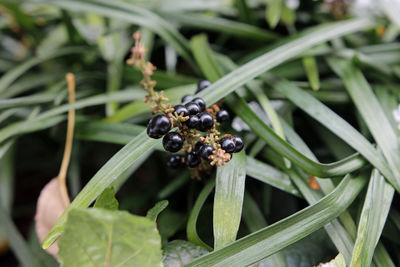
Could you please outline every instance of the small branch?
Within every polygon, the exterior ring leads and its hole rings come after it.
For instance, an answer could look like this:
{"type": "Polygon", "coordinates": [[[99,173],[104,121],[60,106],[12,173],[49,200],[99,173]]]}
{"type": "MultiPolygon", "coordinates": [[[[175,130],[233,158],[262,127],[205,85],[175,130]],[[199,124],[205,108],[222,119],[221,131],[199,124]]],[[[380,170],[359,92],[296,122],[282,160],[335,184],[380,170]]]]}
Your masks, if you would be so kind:
{"type": "MultiPolygon", "coordinates": [[[[70,205],[70,200],[68,195],[68,191],[66,183],[66,177],[67,171],[69,164],[71,153],[73,141],[73,137],[75,120],[75,109],[70,109],[68,113],[67,138],[66,139],[64,153],[58,177],[60,188],[60,193],[66,207],[70,205]]],[[[75,79],[73,73],[67,73],[66,77],[69,93],[69,104],[75,103],[75,79]]]]}

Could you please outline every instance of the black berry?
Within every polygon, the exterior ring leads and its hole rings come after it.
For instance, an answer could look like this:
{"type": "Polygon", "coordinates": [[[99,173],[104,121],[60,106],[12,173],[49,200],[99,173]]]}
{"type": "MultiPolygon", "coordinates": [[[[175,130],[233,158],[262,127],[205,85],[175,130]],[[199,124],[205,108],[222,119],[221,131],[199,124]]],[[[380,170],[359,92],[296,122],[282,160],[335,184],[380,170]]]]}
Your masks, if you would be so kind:
{"type": "Polygon", "coordinates": [[[191,100],[193,101],[190,101],[196,104],[200,107],[200,111],[204,111],[206,107],[206,103],[205,102],[202,98],[197,97],[191,100]]]}
{"type": "Polygon", "coordinates": [[[212,146],[205,144],[203,144],[200,149],[200,156],[205,159],[209,159],[207,158],[213,153],[214,149],[212,146]]]}
{"type": "Polygon", "coordinates": [[[182,148],[184,140],[182,136],[179,133],[175,132],[171,132],[167,134],[166,134],[163,139],[163,146],[166,151],[173,152],[173,153],[178,151],[182,148]]]}
{"type": "Polygon", "coordinates": [[[185,163],[188,167],[193,168],[199,165],[201,161],[201,159],[197,153],[193,151],[191,152],[186,154],[185,157],[185,163]]]}
{"type": "Polygon", "coordinates": [[[216,118],[218,122],[222,122],[229,121],[230,116],[229,115],[228,111],[224,110],[220,110],[218,113],[217,111],[216,118]]]}
{"type": "Polygon", "coordinates": [[[198,115],[199,119],[199,122],[197,126],[197,129],[204,132],[207,131],[213,127],[214,123],[214,121],[212,115],[206,112],[203,112],[198,115]]]}
{"type": "Polygon", "coordinates": [[[233,140],[235,144],[235,149],[234,153],[238,153],[239,152],[243,149],[244,145],[243,140],[242,141],[241,137],[237,136],[234,136],[233,140]]]}
{"type": "Polygon", "coordinates": [[[206,88],[211,85],[211,82],[207,80],[201,80],[200,82],[199,80],[198,87],[196,93],[200,92],[206,88]]]}
{"type": "Polygon", "coordinates": [[[191,95],[186,95],[182,97],[181,102],[181,103],[185,103],[191,99],[192,99],[193,96],[191,95]]]}
{"type": "Polygon", "coordinates": [[[203,145],[203,143],[199,142],[198,141],[195,145],[194,150],[196,153],[199,153],[201,148],[203,145]]]}
{"type": "Polygon", "coordinates": [[[227,153],[231,153],[235,152],[235,143],[232,139],[231,137],[224,137],[219,141],[219,145],[220,143],[222,149],[226,151],[227,153]]]}
{"type": "Polygon", "coordinates": [[[157,139],[162,137],[165,134],[171,129],[171,122],[169,118],[165,115],[158,115],[153,118],[152,118],[147,127],[147,133],[149,137],[157,139]]]}
{"type": "Polygon", "coordinates": [[[178,115],[178,116],[182,114],[182,112],[184,117],[189,115],[189,113],[187,109],[184,105],[176,105],[174,108],[174,113],[175,111],[178,115]]]}
{"type": "Polygon", "coordinates": [[[193,115],[191,116],[190,116],[188,120],[185,121],[185,122],[187,126],[188,127],[192,129],[195,129],[197,126],[199,122],[199,117],[197,115],[193,115]]]}
{"type": "Polygon", "coordinates": [[[146,120],[146,126],[150,126],[149,125],[152,119],[150,118],[146,120]]]}
{"type": "Polygon", "coordinates": [[[185,106],[188,111],[189,115],[196,115],[200,112],[200,108],[196,103],[190,102],[185,105],[185,106]]]}
{"type": "Polygon", "coordinates": [[[178,168],[182,163],[182,156],[178,155],[170,155],[167,160],[167,166],[171,168],[178,168]]]}

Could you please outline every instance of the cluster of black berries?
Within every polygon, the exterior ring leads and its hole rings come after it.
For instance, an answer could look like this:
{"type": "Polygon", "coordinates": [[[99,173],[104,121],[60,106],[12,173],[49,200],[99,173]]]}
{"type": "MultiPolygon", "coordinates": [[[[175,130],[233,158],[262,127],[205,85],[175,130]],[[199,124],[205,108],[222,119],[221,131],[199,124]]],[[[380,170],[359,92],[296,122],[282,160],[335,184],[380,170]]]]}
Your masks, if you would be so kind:
{"type": "MultiPolygon", "coordinates": [[[[173,107],[175,115],[186,119],[182,124],[184,128],[191,129],[195,129],[202,132],[206,132],[213,128],[214,124],[214,119],[213,115],[206,111],[206,102],[201,98],[197,97],[195,98],[191,95],[185,95],[180,102],[187,104],[180,104],[173,107]]],[[[162,114],[154,117],[147,122],[147,133],[149,137],[157,139],[163,137],[163,146],[165,150],[174,153],[182,149],[185,140],[181,133],[177,131],[173,132],[169,132],[172,127],[171,119],[166,115],[162,114]]],[[[179,166],[184,162],[188,167],[193,168],[197,166],[201,163],[201,158],[208,160],[210,155],[212,155],[215,149],[211,145],[198,142],[192,151],[185,154],[184,161],[181,155],[171,155],[168,160],[168,166],[175,168],[179,166]]],[[[229,153],[235,153],[241,151],[243,147],[243,142],[241,138],[236,136],[229,136],[221,139],[219,143],[222,149],[229,153]]],[[[219,110],[215,115],[216,122],[224,122],[229,120],[229,113],[225,110],[219,110]]],[[[200,92],[211,84],[208,80],[204,80],[199,82],[196,93],[200,92]]]]}

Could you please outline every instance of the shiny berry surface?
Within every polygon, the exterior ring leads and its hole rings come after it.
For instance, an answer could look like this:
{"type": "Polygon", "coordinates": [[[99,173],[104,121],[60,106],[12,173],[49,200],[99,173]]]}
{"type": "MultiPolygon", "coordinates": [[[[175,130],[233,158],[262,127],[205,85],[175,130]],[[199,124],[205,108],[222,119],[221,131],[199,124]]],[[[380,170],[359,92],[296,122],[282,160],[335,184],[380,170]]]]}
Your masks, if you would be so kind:
{"type": "Polygon", "coordinates": [[[186,95],[182,97],[181,102],[181,103],[185,103],[192,99],[194,97],[191,95],[186,95]]]}
{"type": "Polygon", "coordinates": [[[228,153],[233,153],[235,150],[235,143],[232,139],[231,137],[224,137],[219,141],[219,145],[220,143],[222,149],[226,151],[228,153]]]}
{"type": "Polygon", "coordinates": [[[171,168],[177,168],[181,166],[182,164],[182,156],[178,155],[170,155],[167,160],[167,166],[171,168]]]}
{"type": "Polygon", "coordinates": [[[211,82],[207,80],[201,80],[200,82],[199,80],[198,86],[196,92],[196,93],[200,92],[211,85],[211,82]]]}
{"type": "Polygon", "coordinates": [[[177,152],[182,148],[184,141],[183,137],[178,133],[176,132],[171,132],[167,134],[166,134],[163,139],[163,146],[166,151],[173,152],[171,153],[177,152]]]}
{"type": "Polygon", "coordinates": [[[196,104],[200,107],[200,111],[204,111],[206,107],[206,103],[205,102],[202,98],[197,97],[191,100],[193,101],[190,101],[196,104]]]}
{"type": "Polygon", "coordinates": [[[187,109],[184,105],[178,105],[174,106],[174,113],[175,111],[178,115],[178,116],[183,114],[184,117],[189,115],[189,113],[187,109]]]}
{"type": "Polygon", "coordinates": [[[204,159],[208,159],[209,156],[213,154],[214,148],[212,146],[205,144],[204,145],[203,144],[199,150],[199,153],[202,158],[204,159]]]}
{"type": "Polygon", "coordinates": [[[185,105],[185,106],[188,111],[189,115],[196,115],[200,112],[200,108],[196,103],[190,102],[185,105]]]}
{"type": "Polygon", "coordinates": [[[196,128],[199,122],[199,117],[197,115],[193,115],[191,116],[190,116],[188,120],[185,121],[185,123],[189,128],[194,129],[196,128]]]}
{"type": "Polygon", "coordinates": [[[203,143],[199,142],[198,141],[195,145],[194,150],[196,153],[199,153],[201,148],[203,145],[203,143]]]}
{"type": "Polygon", "coordinates": [[[199,120],[199,122],[197,126],[197,129],[204,132],[209,130],[213,127],[214,123],[214,121],[212,115],[206,112],[205,112],[198,114],[199,120]]]}
{"type": "Polygon", "coordinates": [[[197,166],[201,163],[201,159],[198,153],[192,151],[192,152],[186,154],[185,157],[185,163],[188,167],[193,168],[197,166]]]}
{"type": "Polygon", "coordinates": [[[235,149],[234,153],[238,153],[239,152],[243,149],[244,145],[242,138],[238,136],[234,136],[233,140],[235,144],[235,149]]]}
{"type": "Polygon", "coordinates": [[[153,118],[152,118],[147,127],[147,133],[149,137],[157,139],[160,138],[168,132],[171,128],[171,122],[169,118],[165,115],[158,115],[153,118]]]}
{"type": "Polygon", "coordinates": [[[224,122],[229,121],[230,117],[228,111],[224,110],[219,110],[221,111],[217,112],[216,117],[217,121],[220,122],[224,122]]]}

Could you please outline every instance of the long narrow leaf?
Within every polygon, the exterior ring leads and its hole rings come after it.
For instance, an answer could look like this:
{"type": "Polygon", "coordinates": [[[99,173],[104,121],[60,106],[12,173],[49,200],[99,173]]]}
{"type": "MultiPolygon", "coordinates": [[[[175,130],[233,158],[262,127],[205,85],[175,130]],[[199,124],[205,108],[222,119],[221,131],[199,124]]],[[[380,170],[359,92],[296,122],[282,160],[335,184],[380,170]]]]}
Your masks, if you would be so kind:
{"type": "Polygon", "coordinates": [[[272,225],[262,229],[235,242],[228,246],[204,256],[200,257],[186,266],[244,266],[249,265],[273,254],[283,248],[297,241],[315,231],[319,229],[328,222],[335,218],[349,206],[358,194],[365,184],[366,180],[364,177],[352,178],[348,176],[343,180],[333,192],[325,197],[314,205],[306,208],[272,225]]]}

